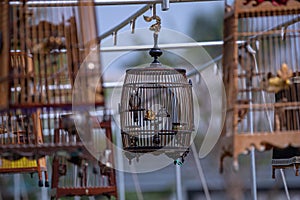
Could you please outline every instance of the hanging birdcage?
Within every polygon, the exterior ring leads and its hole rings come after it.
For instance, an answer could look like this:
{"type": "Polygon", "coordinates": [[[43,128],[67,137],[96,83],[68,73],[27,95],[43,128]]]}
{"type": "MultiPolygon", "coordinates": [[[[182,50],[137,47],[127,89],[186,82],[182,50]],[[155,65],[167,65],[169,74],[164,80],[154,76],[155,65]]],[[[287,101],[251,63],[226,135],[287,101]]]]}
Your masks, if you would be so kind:
{"type": "Polygon", "coordinates": [[[238,166],[238,156],[248,152],[253,149],[263,151],[272,147],[283,148],[289,146],[300,147],[299,132],[299,113],[300,107],[298,95],[299,95],[298,80],[300,70],[298,50],[300,46],[299,38],[300,22],[299,24],[300,2],[295,0],[281,1],[259,1],[255,0],[251,1],[236,0],[232,5],[226,5],[224,19],[223,79],[226,90],[227,105],[226,120],[223,132],[223,151],[222,159],[227,155],[233,156],[235,165],[238,166]]]}
{"type": "MultiPolygon", "coordinates": [[[[86,57],[91,51],[90,46],[95,44],[93,40],[97,37],[96,22],[94,17],[85,15],[93,8],[93,2],[85,3],[85,6],[80,6],[82,2],[73,2],[69,4],[66,2],[50,1],[45,2],[33,1],[3,1],[0,6],[2,11],[0,16],[1,24],[0,58],[3,64],[0,70],[0,87],[3,98],[0,99],[0,111],[9,109],[43,107],[71,107],[72,103],[72,95],[74,92],[74,83],[81,65],[86,57]],[[81,22],[89,21],[89,24],[81,22]]],[[[83,104],[94,103],[98,105],[103,105],[103,96],[101,86],[97,88],[97,93],[95,99],[95,92],[91,85],[93,79],[100,79],[100,77],[91,70],[87,70],[80,74],[80,81],[87,86],[80,91],[85,98],[75,100],[83,104]]],[[[100,69],[100,61],[95,59],[94,62],[94,70],[100,69]]]]}
{"type": "Polygon", "coordinates": [[[193,118],[193,108],[192,85],[187,79],[185,70],[168,67],[164,66],[157,61],[157,57],[163,53],[158,49],[152,48],[149,54],[156,58],[150,66],[127,69],[122,92],[120,111],[122,139],[124,150],[133,153],[147,153],[151,152],[155,154],[165,153],[175,158],[179,157],[182,153],[186,151],[190,145],[191,141],[191,133],[194,127],[193,118]]]}

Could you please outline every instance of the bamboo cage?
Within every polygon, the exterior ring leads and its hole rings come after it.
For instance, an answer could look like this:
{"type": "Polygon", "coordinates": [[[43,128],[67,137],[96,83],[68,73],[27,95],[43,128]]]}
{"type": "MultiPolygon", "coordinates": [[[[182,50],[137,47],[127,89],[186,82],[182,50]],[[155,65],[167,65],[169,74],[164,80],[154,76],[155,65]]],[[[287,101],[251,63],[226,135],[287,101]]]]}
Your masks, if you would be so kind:
{"type": "MultiPolygon", "coordinates": [[[[1,129],[0,157],[6,159],[11,159],[1,164],[11,162],[10,166],[17,166],[23,161],[22,167],[33,166],[41,171],[46,170],[46,162],[52,161],[52,175],[51,186],[54,192],[51,198],[59,198],[63,196],[88,195],[100,195],[117,196],[115,177],[115,172],[112,168],[114,161],[111,146],[105,146],[107,151],[111,153],[108,159],[109,166],[100,162],[100,158],[95,158],[89,151],[88,147],[98,150],[99,144],[87,144],[89,133],[98,132],[93,135],[100,135],[106,129],[106,136],[112,140],[111,131],[111,121],[101,118],[101,127],[98,122],[97,132],[91,127],[79,135],[73,127],[68,126],[75,122],[63,116],[71,116],[75,114],[72,110],[75,102],[77,107],[86,110],[85,114],[76,114],[83,118],[90,114],[89,105],[97,111],[105,110],[102,81],[98,71],[101,71],[99,50],[95,40],[98,36],[94,1],[87,1],[74,3],[73,1],[33,1],[29,0],[21,1],[15,1],[5,0],[0,2],[0,58],[2,65],[0,72],[0,89],[2,97],[0,101],[0,111],[3,123],[14,120],[18,128],[16,132],[12,130],[8,133],[8,128],[1,129]],[[60,162],[67,163],[67,173],[76,168],[82,171],[86,181],[83,178],[80,185],[64,185],[65,176],[61,177],[60,162]],[[84,163],[91,163],[86,169],[71,162],[66,159],[80,150],[84,163]],[[23,130],[18,123],[23,118],[30,121],[31,131],[28,127],[23,130]],[[95,56],[91,59],[87,59],[91,52],[95,56]],[[51,157],[45,161],[45,156],[51,157]],[[39,130],[38,138],[35,133],[39,130]],[[87,181],[94,179],[94,183],[87,181]],[[96,80],[98,85],[94,86],[96,80]],[[32,164],[32,160],[36,162],[32,164]]],[[[11,170],[12,173],[18,172],[11,170]]]]}
{"type": "Polygon", "coordinates": [[[290,162],[278,162],[282,164],[277,166],[278,160],[278,153],[277,149],[281,149],[290,146],[297,149],[300,145],[299,113],[300,109],[299,94],[300,57],[298,53],[300,49],[300,2],[292,0],[284,1],[249,1],[237,0],[231,5],[226,5],[224,19],[223,73],[223,78],[226,90],[227,110],[225,123],[222,136],[223,146],[223,152],[221,158],[221,164],[225,156],[233,156],[235,167],[238,167],[238,155],[247,153],[253,148],[260,151],[267,150],[274,146],[273,159],[273,169],[294,166],[298,168],[298,161],[294,158],[300,155],[299,151],[290,158],[288,153],[283,153],[290,162]]]}
{"type": "Polygon", "coordinates": [[[125,153],[130,163],[133,158],[139,159],[139,157],[145,153],[151,153],[155,155],[164,154],[173,159],[175,164],[182,164],[189,151],[189,147],[191,143],[191,135],[194,128],[193,93],[192,92],[192,81],[187,79],[186,69],[168,67],[161,64],[158,59],[163,53],[156,45],[158,35],[154,32],[154,47],[150,49],[149,53],[154,59],[151,64],[143,67],[137,67],[129,69],[126,72],[122,92],[120,107],[120,115],[122,142],[125,153]]]}
{"type": "MultiPolygon", "coordinates": [[[[0,101],[0,110],[19,108],[44,107],[64,107],[72,105],[72,95],[74,83],[81,64],[90,51],[89,48],[94,43],[88,42],[97,36],[94,16],[87,15],[87,9],[92,9],[92,4],[89,6],[69,6],[58,2],[50,7],[43,6],[43,1],[35,6],[28,1],[5,1],[1,3],[1,18],[2,48],[0,54],[1,59],[4,65],[1,68],[1,76],[0,83],[1,93],[4,94],[0,101]],[[90,27],[87,32],[86,26],[90,27]]],[[[102,91],[97,92],[96,101],[94,91],[88,89],[80,91],[85,98],[80,99],[82,104],[95,103],[98,105],[103,105],[102,91]]],[[[88,87],[91,79],[94,75],[93,71],[86,70],[84,74],[81,74],[81,82],[88,87]]],[[[100,61],[96,61],[95,65],[100,65],[100,61]]],[[[101,90],[101,84],[98,88],[101,90]]]]}
{"type": "MultiPolygon", "coordinates": [[[[0,145],[29,144],[43,144],[43,139],[42,130],[40,116],[40,112],[38,111],[30,115],[22,113],[21,112],[15,113],[8,113],[2,114],[0,120],[1,124],[0,133],[0,145]]],[[[49,185],[47,169],[46,160],[46,156],[39,156],[31,154],[23,155],[18,154],[10,151],[7,151],[0,156],[0,173],[30,173],[37,172],[39,180],[38,184],[41,188],[44,184],[42,178],[42,171],[45,175],[45,186],[48,187],[49,185]]]]}
{"type": "Polygon", "coordinates": [[[57,147],[54,140],[54,129],[57,128],[59,115],[65,113],[69,113],[72,108],[73,95],[77,96],[76,102],[76,106],[87,105],[92,104],[103,109],[104,103],[101,80],[96,87],[97,92],[90,87],[95,81],[101,79],[93,70],[100,70],[100,64],[99,56],[92,60],[93,64],[98,67],[90,69],[85,66],[84,60],[91,51],[91,47],[96,44],[91,42],[97,35],[94,7],[92,2],[85,2],[85,6],[80,6],[81,3],[69,5],[67,1],[11,1],[7,0],[1,2],[0,7],[2,11],[0,15],[1,37],[1,44],[0,59],[2,62],[2,66],[0,70],[0,88],[2,97],[0,100],[0,113],[16,113],[20,112],[30,115],[37,110],[41,112],[43,144],[28,145],[16,143],[13,145],[0,145],[0,152],[2,153],[9,149],[19,154],[33,154],[37,152],[41,155],[47,155],[52,153],[59,148],[67,148],[69,144],[65,143],[61,146],[57,147]],[[80,84],[81,88],[75,90],[76,79],[80,84]],[[83,69],[80,74],[78,72],[81,66],[83,69]],[[51,2],[51,6],[48,5],[47,2],[51,2]],[[39,151],[35,150],[39,147],[39,151]]]}
{"type": "Polygon", "coordinates": [[[187,78],[184,69],[174,69],[163,66],[160,64],[152,63],[149,67],[141,68],[134,68],[127,70],[122,93],[122,99],[120,112],[123,149],[131,153],[129,160],[133,156],[137,157],[144,153],[150,153],[157,154],[164,153],[175,160],[180,157],[187,151],[191,143],[191,134],[194,128],[193,111],[192,85],[187,78]]]}
{"type": "MultiPolygon", "coordinates": [[[[60,198],[66,196],[84,196],[105,195],[109,197],[113,196],[117,198],[116,180],[115,173],[113,166],[113,154],[112,143],[111,121],[110,116],[104,115],[102,116],[89,116],[86,118],[87,122],[91,128],[88,136],[85,133],[84,137],[88,137],[90,138],[85,141],[98,141],[101,136],[106,139],[97,145],[104,147],[100,150],[98,147],[99,154],[99,158],[97,158],[89,152],[82,149],[78,149],[67,155],[56,153],[53,159],[52,172],[52,189],[51,198],[60,198]]],[[[60,116],[59,123],[59,127],[55,131],[55,140],[57,144],[68,142],[75,144],[81,142],[81,137],[75,127],[74,114],[65,114],[60,116]]],[[[93,146],[93,144],[85,144],[88,145],[93,146]]]]}

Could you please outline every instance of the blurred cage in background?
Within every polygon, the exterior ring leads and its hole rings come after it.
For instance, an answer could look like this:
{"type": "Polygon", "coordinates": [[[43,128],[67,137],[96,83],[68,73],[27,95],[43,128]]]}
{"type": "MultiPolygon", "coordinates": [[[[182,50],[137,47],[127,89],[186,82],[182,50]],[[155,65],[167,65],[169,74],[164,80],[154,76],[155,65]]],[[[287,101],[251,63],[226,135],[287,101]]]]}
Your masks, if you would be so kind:
{"type": "MultiPolygon", "coordinates": [[[[27,145],[34,145],[43,144],[43,138],[40,114],[39,110],[30,115],[26,115],[20,112],[14,113],[2,113],[0,120],[0,145],[5,145],[14,146],[14,144],[27,145]]],[[[45,186],[48,187],[49,185],[47,169],[46,160],[46,156],[39,156],[32,153],[27,154],[23,151],[23,155],[19,154],[18,152],[10,151],[10,149],[5,149],[7,150],[0,155],[0,173],[31,173],[35,172],[38,173],[39,185],[40,187],[44,186],[42,172],[44,172],[45,176],[45,186]]]]}
{"type": "MultiPolygon", "coordinates": [[[[236,0],[233,5],[226,5],[224,19],[223,74],[223,78],[226,90],[227,105],[226,120],[222,135],[223,145],[223,153],[221,157],[221,163],[225,156],[232,156],[234,159],[234,165],[238,168],[238,155],[248,153],[253,147],[261,151],[274,147],[273,158],[276,158],[277,150],[289,146],[300,147],[299,113],[300,109],[299,94],[300,57],[298,53],[300,49],[300,2],[295,0],[281,1],[266,1],[236,0]]],[[[289,164],[280,167],[297,166],[297,161],[289,164]]],[[[297,153],[292,156],[300,155],[300,151],[297,149],[297,153]]],[[[289,159],[289,155],[285,154],[286,158],[289,159]]],[[[275,168],[275,161],[272,166],[275,168]]]]}
{"type": "MultiPolygon", "coordinates": [[[[98,36],[96,23],[95,8],[93,1],[61,1],[49,0],[45,1],[17,0],[5,0],[0,2],[0,58],[2,65],[0,71],[0,91],[1,95],[0,104],[1,119],[0,132],[0,153],[1,159],[7,159],[1,163],[17,170],[20,165],[25,168],[29,166],[41,171],[45,170],[45,162],[52,161],[53,155],[51,188],[55,191],[51,198],[59,198],[63,196],[88,195],[98,195],[117,196],[116,190],[115,171],[111,168],[114,164],[111,146],[106,146],[108,139],[98,138],[104,130],[110,131],[106,134],[112,142],[111,129],[111,122],[108,115],[104,114],[105,110],[102,82],[99,72],[101,71],[99,49],[96,48],[95,38],[98,36]],[[73,128],[74,123],[73,119],[64,116],[73,116],[72,105],[75,96],[76,107],[84,109],[93,106],[102,114],[97,114],[98,131],[91,127],[91,130],[85,130],[80,134],[73,128]],[[80,152],[80,156],[76,157],[84,163],[94,163],[85,169],[85,173],[80,173],[89,181],[76,185],[64,185],[64,177],[61,177],[60,166],[56,158],[66,164],[67,168],[82,170],[85,165],[79,165],[70,158],[80,152]],[[90,147],[97,149],[100,145],[104,145],[106,152],[110,151],[109,160],[104,164],[92,156],[86,146],[88,135],[92,137],[90,147]],[[103,184],[98,183],[104,175],[108,181],[103,184]],[[98,176],[95,182],[90,182],[92,175],[98,176]],[[91,166],[98,166],[93,170],[87,170],[91,166]],[[95,56],[89,58],[91,51],[95,56]],[[52,156],[45,161],[46,156],[52,156]],[[98,83],[95,87],[95,79],[98,83]],[[69,124],[73,124],[71,129],[69,124]],[[102,144],[103,140],[107,142],[102,144]]],[[[87,111],[75,115],[85,120],[90,121],[91,112],[87,111]]]]}
{"type": "MultiPolygon", "coordinates": [[[[80,2],[77,3],[65,1],[32,1],[2,1],[1,5],[1,46],[0,57],[2,61],[0,84],[1,93],[3,95],[0,101],[0,109],[40,107],[55,107],[70,106],[72,103],[72,91],[77,73],[83,61],[89,53],[91,42],[96,36],[95,17],[92,12],[87,14],[94,4],[80,6],[80,2]]],[[[95,92],[92,90],[82,90],[82,104],[95,103],[95,92]]],[[[90,68],[81,73],[81,84],[89,88],[90,81],[95,74],[90,68]]],[[[103,105],[102,91],[97,91],[96,104],[103,105]]],[[[100,66],[100,61],[96,60],[94,64],[100,66]]],[[[101,80],[98,87],[101,90],[101,80]]],[[[93,77],[99,79],[101,77],[93,77]]]]}
{"type": "Polygon", "coordinates": [[[0,8],[2,11],[0,15],[1,23],[1,44],[0,59],[2,63],[0,74],[0,89],[2,97],[0,100],[0,111],[3,113],[11,113],[17,117],[18,113],[23,113],[27,119],[33,113],[40,109],[43,129],[48,130],[42,132],[44,139],[43,144],[54,144],[54,131],[57,121],[57,114],[69,112],[72,108],[73,95],[76,95],[76,106],[83,106],[91,104],[100,107],[104,108],[104,101],[101,80],[97,82],[98,86],[92,87],[96,79],[102,79],[93,71],[101,69],[99,55],[94,57],[90,62],[83,62],[91,51],[91,45],[96,45],[91,42],[97,35],[95,14],[93,3],[87,2],[82,7],[80,2],[66,1],[7,1],[1,1],[0,8]],[[85,65],[93,63],[94,68],[89,68],[85,65]],[[80,83],[76,91],[75,87],[76,80],[80,83]],[[80,67],[84,68],[79,73],[80,67]],[[98,89],[95,95],[95,87],[98,89]],[[80,94],[73,94],[80,91],[80,94]]]}
{"type": "Polygon", "coordinates": [[[53,158],[52,171],[52,187],[51,198],[60,198],[66,196],[84,196],[105,195],[109,197],[113,196],[117,197],[116,179],[114,167],[112,140],[111,120],[109,115],[104,114],[100,116],[98,115],[88,115],[62,114],[59,119],[59,126],[54,131],[54,139],[56,144],[70,143],[74,145],[84,143],[85,147],[90,147],[86,149],[84,147],[78,148],[69,154],[65,154],[63,150],[55,154],[53,158]],[[81,124],[88,130],[82,135],[80,136],[75,126],[76,118],[85,121],[81,124]]]}
{"type": "MultiPolygon", "coordinates": [[[[273,178],[275,178],[275,169],[290,167],[295,169],[295,175],[299,176],[300,158],[300,149],[297,144],[295,148],[293,145],[283,149],[281,148],[273,148],[272,163],[273,172],[272,173],[273,178]]],[[[280,121],[278,129],[281,131],[287,130],[292,131],[298,131],[298,135],[300,132],[300,111],[299,107],[290,106],[285,109],[281,109],[276,112],[279,113],[275,116],[275,120],[280,121]]],[[[275,95],[276,102],[290,102],[294,103],[296,102],[300,103],[300,77],[298,73],[296,73],[293,79],[293,84],[290,88],[280,92],[275,95]]]]}

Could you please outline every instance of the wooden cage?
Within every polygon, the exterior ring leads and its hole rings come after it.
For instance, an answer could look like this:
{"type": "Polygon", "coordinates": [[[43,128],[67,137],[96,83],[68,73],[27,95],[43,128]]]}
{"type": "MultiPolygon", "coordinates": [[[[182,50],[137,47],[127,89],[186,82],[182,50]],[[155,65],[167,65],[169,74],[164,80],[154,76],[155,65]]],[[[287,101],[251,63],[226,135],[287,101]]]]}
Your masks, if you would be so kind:
{"type": "MultiPolygon", "coordinates": [[[[1,45],[0,58],[2,62],[0,77],[0,85],[2,97],[0,101],[0,109],[24,108],[37,107],[64,107],[72,105],[72,95],[74,84],[79,68],[90,51],[91,45],[95,45],[92,41],[96,38],[97,34],[95,18],[93,10],[93,3],[80,7],[80,3],[72,5],[66,2],[50,1],[45,2],[29,1],[2,1],[0,5],[2,11],[0,16],[1,24],[1,45]]],[[[94,91],[88,89],[80,91],[85,98],[81,99],[81,104],[95,103],[99,105],[103,105],[102,92],[98,91],[96,100],[94,91]]],[[[95,74],[92,70],[87,70],[80,75],[82,84],[89,86],[89,85],[95,74]]],[[[94,65],[100,66],[99,60],[94,65]]],[[[101,84],[98,88],[101,90],[101,84]]],[[[100,79],[100,77],[94,77],[95,78],[100,79]]]]}
{"type": "Polygon", "coordinates": [[[234,157],[235,166],[238,166],[238,155],[246,153],[253,148],[262,151],[272,147],[283,148],[288,146],[299,147],[300,145],[299,113],[300,109],[299,94],[300,57],[298,53],[300,49],[300,2],[295,0],[279,1],[266,1],[236,0],[233,5],[226,5],[225,9],[224,24],[223,69],[223,77],[226,90],[227,109],[226,116],[226,120],[223,131],[223,150],[222,160],[226,154],[234,157]]]}
{"type": "MultiPolygon", "coordinates": [[[[16,144],[17,145],[37,145],[43,143],[43,137],[39,110],[31,114],[18,112],[19,113],[3,113],[0,118],[0,145],[8,145],[12,146],[16,144]]],[[[42,178],[42,172],[46,173],[45,174],[45,186],[48,187],[49,185],[47,169],[46,156],[39,156],[31,154],[24,154],[22,155],[12,151],[8,150],[0,155],[0,173],[30,173],[37,172],[39,180],[38,184],[41,188],[44,184],[42,178]]]]}
{"type": "Polygon", "coordinates": [[[94,142],[99,141],[99,137],[104,136],[105,138],[104,143],[98,144],[105,148],[100,149],[99,146],[96,151],[100,151],[99,158],[94,157],[97,155],[92,155],[95,151],[82,148],[79,148],[67,155],[56,153],[53,159],[52,172],[52,191],[51,198],[60,198],[66,196],[85,196],[104,195],[109,197],[113,196],[117,198],[116,180],[114,166],[112,143],[112,133],[110,116],[105,115],[101,117],[97,116],[85,116],[91,128],[90,135],[88,136],[86,131],[83,136],[78,133],[75,127],[74,114],[60,115],[59,126],[55,131],[55,142],[59,144],[68,142],[74,145],[82,143],[82,137],[87,137],[91,138],[89,140],[85,139],[87,142],[94,141],[89,144],[84,145],[96,146],[94,142]]]}
{"type": "MultiPolygon", "coordinates": [[[[18,122],[30,118],[33,129],[33,133],[20,129],[15,132],[7,133],[8,128],[0,127],[1,135],[0,154],[1,158],[21,158],[20,162],[25,160],[24,168],[32,164],[28,159],[33,159],[38,162],[33,166],[44,170],[46,166],[44,162],[39,162],[46,156],[51,156],[47,161],[53,160],[52,187],[57,192],[51,197],[56,198],[73,195],[102,195],[117,196],[115,172],[112,168],[114,162],[112,153],[109,157],[110,168],[90,155],[86,145],[74,128],[66,125],[63,117],[70,114],[75,102],[78,107],[84,108],[91,105],[97,110],[105,110],[103,91],[100,74],[101,70],[99,49],[95,40],[98,36],[94,1],[37,1],[25,0],[15,1],[5,0],[0,2],[0,58],[2,65],[0,71],[0,92],[2,96],[0,100],[0,111],[3,122],[14,120],[19,128],[18,122]],[[82,179],[82,184],[69,187],[62,182],[61,173],[61,162],[68,163],[65,168],[74,168],[74,164],[65,158],[79,151],[83,155],[85,163],[92,163],[95,167],[94,171],[101,171],[96,173],[88,168],[83,169],[85,165],[79,167],[85,172],[81,174],[86,178],[95,175],[98,181],[105,175],[107,184],[88,184],[82,179]],[[36,134],[37,130],[42,139],[41,143],[36,134]],[[92,52],[95,56],[91,59],[87,59],[92,52]],[[39,123],[39,129],[33,127],[39,123]],[[60,152],[64,153],[65,157],[61,157],[60,152]],[[39,115],[33,114],[39,112],[39,115]]],[[[110,120],[102,120],[100,128],[105,128],[107,137],[112,138],[110,120]]],[[[11,166],[20,164],[12,161],[11,166]]],[[[112,151],[109,145],[107,151],[112,151]]]]}

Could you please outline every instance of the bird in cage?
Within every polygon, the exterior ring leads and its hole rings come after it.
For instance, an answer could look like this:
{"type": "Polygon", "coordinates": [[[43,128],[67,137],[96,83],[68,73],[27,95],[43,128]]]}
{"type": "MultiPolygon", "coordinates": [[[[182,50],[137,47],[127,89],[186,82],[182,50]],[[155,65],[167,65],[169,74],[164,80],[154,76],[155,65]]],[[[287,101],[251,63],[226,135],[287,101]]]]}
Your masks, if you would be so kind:
{"type": "Polygon", "coordinates": [[[145,120],[152,121],[156,119],[156,113],[152,110],[147,110],[144,117],[145,120]]]}
{"type": "Polygon", "coordinates": [[[65,38],[57,36],[58,37],[52,36],[51,36],[48,38],[43,39],[43,41],[35,44],[33,45],[33,49],[32,49],[34,53],[42,52],[43,53],[49,53],[53,51],[64,49],[66,48],[65,43],[65,38]]]}
{"type": "Polygon", "coordinates": [[[130,110],[134,112],[133,113],[134,122],[138,122],[138,114],[141,107],[141,99],[138,93],[138,91],[134,91],[130,96],[129,101],[130,110]]]}
{"type": "Polygon", "coordinates": [[[84,164],[84,153],[83,153],[81,148],[78,148],[77,150],[70,153],[67,152],[62,150],[63,151],[60,151],[56,152],[56,155],[61,158],[65,159],[69,162],[75,165],[80,166],[81,166],[83,162],[84,164]]]}
{"type": "Polygon", "coordinates": [[[133,147],[137,146],[137,144],[138,138],[135,136],[131,135],[130,138],[130,146],[133,147]]]}
{"type": "Polygon", "coordinates": [[[262,89],[267,92],[273,93],[277,93],[282,90],[287,89],[292,83],[290,79],[293,75],[293,74],[292,70],[288,68],[287,64],[283,63],[281,69],[280,68],[277,72],[277,76],[275,76],[271,73],[269,72],[266,77],[263,78],[260,84],[261,89],[262,89]]]}
{"type": "Polygon", "coordinates": [[[158,134],[155,134],[152,139],[152,140],[155,145],[159,145],[160,143],[161,142],[158,134]]]}

